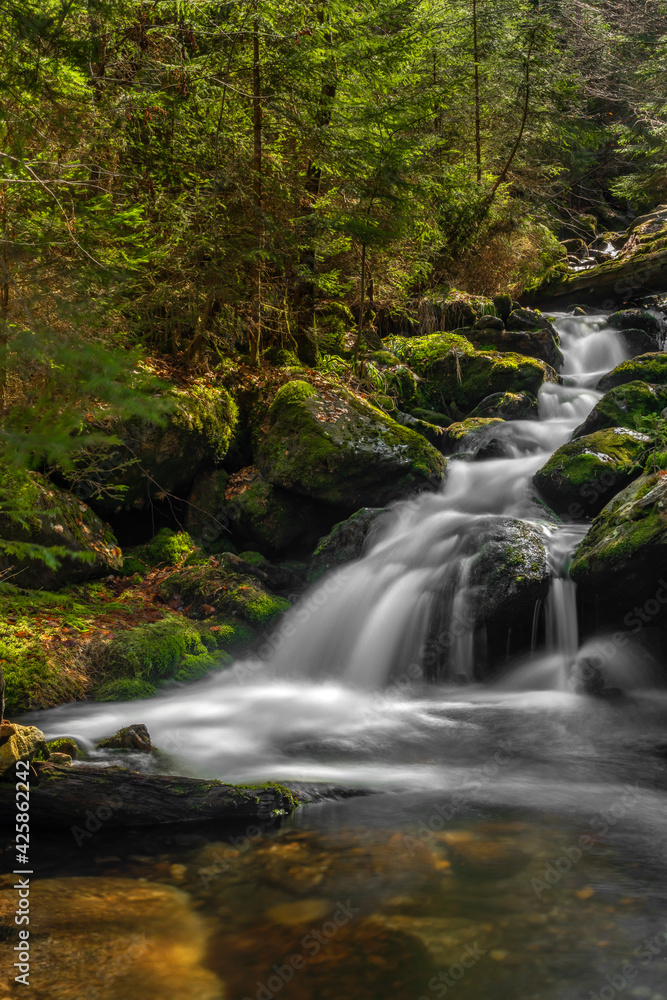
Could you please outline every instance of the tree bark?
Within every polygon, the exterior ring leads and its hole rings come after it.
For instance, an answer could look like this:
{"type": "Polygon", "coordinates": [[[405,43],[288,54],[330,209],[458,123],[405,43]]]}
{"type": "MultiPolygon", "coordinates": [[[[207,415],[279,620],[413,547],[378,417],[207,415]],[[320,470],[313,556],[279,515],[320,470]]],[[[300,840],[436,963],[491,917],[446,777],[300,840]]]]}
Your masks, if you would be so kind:
{"type": "Polygon", "coordinates": [[[478,21],[477,14],[477,0],[473,0],[473,32],[474,54],[474,78],[475,100],[475,132],[476,152],[477,184],[481,186],[482,178],[481,135],[480,83],[479,75],[478,21]]]}
{"type": "MultiPolygon", "coordinates": [[[[47,763],[37,765],[30,783],[31,818],[37,823],[70,826],[79,824],[86,830],[86,822],[100,810],[99,820],[106,826],[142,826],[224,819],[229,820],[270,819],[276,809],[287,814],[298,805],[297,797],[281,785],[272,785],[243,787],[185,777],[143,774],[118,766],[101,768],[83,764],[59,766],[47,763]]],[[[13,782],[0,784],[0,807],[6,806],[8,812],[15,793],[13,782]]]]}
{"type": "MultiPolygon", "coordinates": [[[[314,366],[318,359],[318,349],[315,334],[315,289],[314,276],[316,268],[316,256],[313,241],[303,249],[300,258],[301,270],[308,272],[309,277],[300,276],[294,289],[294,301],[297,329],[296,333],[297,351],[300,360],[306,364],[314,366]]],[[[316,120],[317,125],[320,132],[330,124],[337,88],[335,67],[331,66],[324,72],[330,73],[331,79],[324,81],[321,86],[320,105],[316,120]]],[[[322,170],[312,158],[307,167],[305,183],[306,197],[305,215],[313,217],[320,192],[322,170]]],[[[325,6],[323,2],[317,12],[317,19],[321,26],[325,21],[325,6]]],[[[329,33],[327,42],[332,45],[333,39],[329,33]]]]}
{"type": "Polygon", "coordinates": [[[260,60],[259,19],[253,20],[253,192],[256,217],[257,243],[257,255],[254,270],[254,280],[253,313],[250,329],[250,362],[253,367],[258,367],[260,363],[261,329],[262,263],[261,258],[264,242],[262,211],[262,114],[260,60]]]}

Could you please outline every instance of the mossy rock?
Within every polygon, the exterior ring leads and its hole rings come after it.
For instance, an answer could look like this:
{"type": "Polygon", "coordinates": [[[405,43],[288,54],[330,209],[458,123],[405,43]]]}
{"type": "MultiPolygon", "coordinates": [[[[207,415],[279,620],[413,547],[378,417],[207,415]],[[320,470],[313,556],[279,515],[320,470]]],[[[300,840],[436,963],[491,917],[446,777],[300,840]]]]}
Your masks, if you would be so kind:
{"type": "Polygon", "coordinates": [[[612,328],[624,331],[627,330],[640,330],[652,337],[657,344],[662,335],[660,323],[657,319],[650,311],[642,309],[630,309],[616,312],[609,317],[608,322],[612,328]]]}
{"type": "Polygon", "coordinates": [[[538,418],[538,402],[536,396],[528,393],[507,393],[495,393],[487,397],[469,414],[469,418],[498,418],[502,420],[529,420],[538,418]]]}
{"type": "Polygon", "coordinates": [[[195,551],[196,547],[188,532],[176,532],[168,528],[162,528],[151,542],[134,550],[134,556],[152,567],[163,565],[172,566],[177,566],[195,551]]]}
{"type": "Polygon", "coordinates": [[[379,350],[370,353],[367,358],[374,363],[385,366],[392,366],[399,365],[400,363],[399,359],[389,351],[379,350]]]}
{"type": "Polygon", "coordinates": [[[473,417],[451,425],[446,432],[446,446],[448,454],[463,453],[471,455],[477,458],[487,458],[503,454],[502,448],[494,433],[500,425],[504,425],[505,421],[500,418],[493,418],[473,417]]]}
{"type": "Polygon", "coordinates": [[[0,489],[7,499],[3,499],[3,509],[0,513],[0,568],[11,571],[12,581],[22,587],[40,589],[56,589],[74,581],[79,581],[121,570],[123,560],[122,554],[112,530],[85,504],[75,497],[60,490],[38,473],[3,467],[0,471],[0,489]]]}
{"type": "Polygon", "coordinates": [[[650,625],[665,625],[667,603],[666,568],[667,562],[667,474],[660,473],[640,477],[615,496],[596,518],[575,554],[571,569],[572,577],[578,585],[586,603],[595,604],[603,615],[618,625],[618,614],[623,614],[625,627],[637,630],[647,624],[646,617],[640,617],[632,612],[633,605],[646,605],[650,625]]]}
{"type": "Polygon", "coordinates": [[[163,619],[120,632],[108,641],[97,641],[90,652],[99,676],[104,678],[92,693],[97,700],[125,700],[129,698],[150,697],[160,683],[170,680],[190,680],[203,675],[210,670],[228,665],[229,657],[216,658],[209,655],[222,643],[219,637],[208,629],[180,615],[168,614],[163,619]],[[200,668],[192,676],[195,665],[200,668]]]}
{"type": "Polygon", "coordinates": [[[444,477],[446,464],[440,454],[418,434],[397,424],[383,413],[341,387],[317,389],[304,381],[292,381],[280,388],[270,407],[267,427],[259,442],[256,464],[264,478],[274,485],[319,500],[353,509],[363,506],[377,506],[416,489],[438,486],[444,477]]]}
{"type": "Polygon", "coordinates": [[[640,475],[644,458],[651,443],[650,437],[628,428],[616,427],[597,431],[560,447],[534,477],[534,483],[542,495],[557,513],[565,513],[577,520],[592,517],[599,513],[614,494],[625,488],[631,480],[640,475]]]}
{"type": "Polygon", "coordinates": [[[419,407],[409,409],[410,415],[428,424],[442,428],[446,428],[455,422],[453,417],[447,414],[419,407]]]}
{"type": "Polygon", "coordinates": [[[160,585],[160,594],[166,600],[174,600],[177,596],[187,608],[190,615],[208,618],[213,614],[220,618],[228,620],[218,635],[219,645],[227,649],[245,645],[255,638],[257,629],[269,627],[290,607],[290,602],[269,592],[256,577],[231,572],[223,566],[185,567],[171,576],[160,585]],[[228,623],[236,618],[240,620],[233,626],[228,623]]]}
{"type": "Polygon", "coordinates": [[[47,741],[47,748],[49,753],[61,753],[68,754],[73,760],[78,759],[87,759],[88,755],[82,745],[73,737],[60,737],[47,741]]]}
{"type": "Polygon", "coordinates": [[[224,517],[236,540],[242,545],[253,544],[272,554],[281,552],[302,535],[308,528],[313,506],[310,502],[274,485],[264,478],[256,467],[252,466],[243,469],[230,478],[225,495],[224,517]]]}
{"type": "Polygon", "coordinates": [[[380,530],[384,515],[388,513],[387,508],[362,508],[346,520],[335,525],[329,534],[320,540],[311,561],[308,573],[308,582],[314,582],[326,573],[340,566],[360,558],[371,542],[374,535],[380,530]]]}
{"type": "Polygon", "coordinates": [[[633,381],[611,389],[596,405],[586,420],[574,433],[574,439],[590,434],[605,428],[624,426],[639,431],[645,417],[652,415],[659,415],[667,406],[667,386],[654,386],[638,381],[633,381]]]}
{"type": "Polygon", "coordinates": [[[422,435],[427,441],[441,452],[446,451],[446,429],[418,418],[410,414],[404,413],[399,411],[395,416],[396,421],[402,426],[410,429],[422,435]]]}
{"type": "Polygon", "coordinates": [[[416,338],[395,338],[390,342],[392,349],[416,371],[423,381],[419,384],[420,402],[423,407],[442,412],[454,408],[463,413],[468,413],[489,395],[504,392],[536,394],[543,383],[557,380],[557,373],[545,362],[511,352],[503,353],[492,350],[475,350],[467,338],[454,334],[434,334],[429,336],[416,338]]]}
{"type": "Polygon", "coordinates": [[[162,424],[140,421],[109,427],[109,431],[121,439],[121,444],[110,454],[98,476],[99,488],[91,486],[87,496],[94,497],[95,509],[146,509],[163,493],[185,496],[197,473],[222,461],[232,444],[239,420],[238,406],[225,389],[198,384],[184,389],[170,389],[168,400],[172,405],[162,424]],[[123,490],[121,500],[104,492],[108,486],[121,486],[123,490]]]}
{"type": "Polygon", "coordinates": [[[621,364],[601,378],[595,387],[600,391],[605,393],[618,386],[631,382],[641,381],[654,385],[667,385],[667,353],[657,352],[650,352],[632,359],[621,364]]]}

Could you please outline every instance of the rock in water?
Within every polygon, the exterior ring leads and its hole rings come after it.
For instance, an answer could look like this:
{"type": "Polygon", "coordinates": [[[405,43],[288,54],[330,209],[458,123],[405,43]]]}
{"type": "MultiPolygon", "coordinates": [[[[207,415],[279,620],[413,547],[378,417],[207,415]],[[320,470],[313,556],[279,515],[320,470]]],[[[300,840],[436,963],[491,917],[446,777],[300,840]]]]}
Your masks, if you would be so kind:
{"type": "Polygon", "coordinates": [[[574,519],[580,520],[597,515],[613,495],[623,488],[642,471],[640,463],[651,443],[651,437],[624,427],[612,427],[584,436],[559,448],[535,475],[534,482],[541,494],[557,513],[566,513],[574,519]]]}
{"type": "Polygon", "coordinates": [[[658,385],[650,385],[642,381],[633,381],[611,389],[596,405],[582,425],[574,431],[573,440],[603,429],[621,426],[636,430],[640,429],[641,423],[646,416],[659,415],[667,405],[667,387],[658,385]]]}
{"type": "Polygon", "coordinates": [[[349,518],[335,526],[328,535],[321,539],[313,555],[308,574],[308,582],[313,582],[330,570],[361,557],[378,525],[381,515],[389,513],[386,508],[362,508],[349,518]]]}
{"type": "MultiPolygon", "coordinates": [[[[26,992],[42,997],[75,1000],[86,998],[117,1000],[224,1000],[226,990],[218,977],[206,967],[207,929],[203,919],[192,910],[187,894],[173,887],[127,879],[74,877],[30,881],[30,988],[26,992]]],[[[12,934],[0,943],[0,956],[4,956],[0,978],[0,994],[9,996],[17,989],[14,981],[18,939],[12,934]]],[[[17,896],[9,880],[0,892],[0,916],[12,927],[17,896]]]]}
{"type": "Polygon", "coordinates": [[[623,363],[601,378],[596,387],[599,392],[606,392],[617,386],[636,381],[642,381],[654,385],[667,385],[667,353],[655,352],[645,354],[623,363]]]}
{"type": "Polygon", "coordinates": [[[633,629],[664,624],[667,614],[667,473],[659,473],[649,476],[642,476],[613,498],[595,520],[576,552],[571,569],[572,578],[578,585],[583,600],[599,607],[600,613],[612,624],[619,625],[618,614],[622,613],[624,626],[633,629]]]}
{"type": "Polygon", "coordinates": [[[413,490],[438,486],[444,477],[446,464],[441,454],[420,435],[397,424],[380,411],[338,386],[318,390],[304,381],[291,381],[278,390],[269,411],[269,425],[260,442],[256,457],[257,465],[264,478],[273,484],[313,498],[353,509],[363,506],[380,506],[413,490]]]}
{"type": "Polygon", "coordinates": [[[97,744],[97,749],[133,750],[148,753],[152,751],[151,738],[145,725],[141,724],[135,724],[122,729],[112,736],[104,739],[97,744]]]}

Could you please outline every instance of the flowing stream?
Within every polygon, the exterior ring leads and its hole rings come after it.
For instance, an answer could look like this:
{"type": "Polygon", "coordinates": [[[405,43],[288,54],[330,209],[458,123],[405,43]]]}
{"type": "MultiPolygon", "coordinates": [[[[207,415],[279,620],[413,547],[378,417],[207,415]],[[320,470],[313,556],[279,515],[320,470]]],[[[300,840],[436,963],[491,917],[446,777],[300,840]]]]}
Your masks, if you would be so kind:
{"type": "MultiPolygon", "coordinates": [[[[205,964],[227,983],[230,1000],[338,1000],[421,1000],[447,996],[562,1000],[627,996],[667,1000],[667,822],[665,818],[667,694],[653,685],[651,659],[640,643],[605,653],[610,679],[627,693],[616,702],[577,695],[568,680],[579,649],[574,588],[566,569],[585,527],[552,522],[533,497],[532,476],[584,420],[601,395],[593,388],[601,375],[628,357],[621,338],[602,318],[562,316],[556,318],[564,356],[563,385],[546,384],[539,394],[539,419],[498,424],[502,456],[480,461],[453,458],[443,491],[398,504],[378,521],[364,557],[321,580],[298,604],[267,643],[266,655],[145,702],[68,705],[30,717],[49,736],[71,734],[92,745],[124,724],[145,723],[156,745],[171,755],[171,772],[247,781],[321,782],[375,793],[307,807],[280,828],[237,840],[229,862],[211,830],[187,837],[130,833],[122,846],[102,831],[88,855],[61,843],[50,873],[171,880],[185,890],[213,927],[205,964]],[[539,532],[547,547],[553,580],[544,606],[535,607],[534,653],[513,664],[495,684],[476,682],[479,638],[470,623],[471,573],[488,526],[510,517],[539,532]],[[436,684],[424,680],[424,654],[434,613],[445,594],[452,631],[447,669],[436,684]],[[292,954],[304,957],[304,965],[289,966],[292,954]]],[[[606,648],[601,636],[589,640],[582,654],[606,648]]],[[[107,763],[110,756],[92,751],[92,759],[107,763]]]]}

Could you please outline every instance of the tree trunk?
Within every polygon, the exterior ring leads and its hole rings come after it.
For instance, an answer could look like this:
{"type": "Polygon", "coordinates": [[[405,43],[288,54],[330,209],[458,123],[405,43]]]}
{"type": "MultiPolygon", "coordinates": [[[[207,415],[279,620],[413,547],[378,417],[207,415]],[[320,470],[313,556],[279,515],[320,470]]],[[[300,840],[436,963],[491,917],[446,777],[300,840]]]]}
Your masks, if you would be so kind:
{"type": "MultiPolygon", "coordinates": [[[[314,366],[318,359],[318,349],[315,334],[315,288],[314,277],[316,266],[316,256],[312,234],[313,226],[306,222],[311,232],[310,239],[300,255],[300,264],[302,273],[297,281],[294,292],[294,303],[297,327],[296,337],[298,358],[306,364],[314,366]],[[304,277],[303,271],[307,271],[310,277],[304,277]]],[[[317,125],[320,132],[330,124],[337,87],[335,69],[332,64],[325,71],[333,77],[321,85],[320,106],[316,119],[317,125]]],[[[306,201],[305,214],[313,219],[320,190],[322,172],[320,167],[311,159],[308,165],[305,179],[306,201]]],[[[317,19],[321,26],[325,22],[325,3],[317,10],[317,19]]],[[[329,44],[334,43],[330,33],[327,38],[329,44]]]]}
{"type": "Polygon", "coordinates": [[[474,53],[474,78],[475,100],[475,131],[476,153],[477,184],[481,186],[482,178],[481,135],[480,87],[479,74],[478,24],[477,11],[477,0],[473,0],[473,31],[474,53]]]}
{"type": "MultiPolygon", "coordinates": [[[[87,830],[86,823],[97,816],[107,826],[138,826],[226,819],[235,820],[270,819],[276,809],[288,814],[298,803],[297,797],[281,785],[238,787],[215,781],[163,775],[144,774],[118,766],[101,768],[83,764],[64,766],[47,764],[37,764],[30,781],[31,817],[35,823],[62,826],[80,825],[87,830]]],[[[15,795],[14,780],[10,784],[0,783],[0,806],[9,809],[15,795]]]]}
{"type": "Polygon", "coordinates": [[[264,237],[262,213],[262,122],[259,21],[256,17],[253,23],[253,188],[257,238],[257,254],[254,272],[253,314],[250,326],[250,363],[254,368],[260,365],[261,331],[262,261],[261,257],[264,244],[264,237]]]}
{"type": "Polygon", "coordinates": [[[366,244],[362,244],[361,271],[361,284],[360,303],[357,338],[355,346],[354,359],[355,367],[357,366],[363,337],[365,302],[366,274],[366,244]]]}

